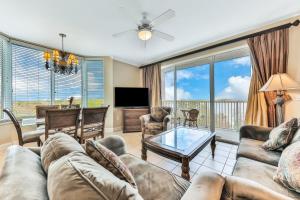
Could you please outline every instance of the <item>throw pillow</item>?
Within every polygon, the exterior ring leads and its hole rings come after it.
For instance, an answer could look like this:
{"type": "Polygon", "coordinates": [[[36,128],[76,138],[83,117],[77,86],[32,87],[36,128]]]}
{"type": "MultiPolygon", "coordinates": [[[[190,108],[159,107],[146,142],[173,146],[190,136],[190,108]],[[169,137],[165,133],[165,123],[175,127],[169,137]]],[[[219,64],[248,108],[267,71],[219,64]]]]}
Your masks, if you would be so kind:
{"type": "Polygon", "coordinates": [[[83,152],[85,153],[85,151],[79,143],[72,137],[64,133],[57,133],[53,135],[52,135],[44,142],[42,147],[41,148],[41,157],[42,165],[46,173],[47,173],[49,165],[51,164],[51,162],[56,160],[60,158],[65,155],[69,154],[69,153],[74,151],[83,152]]]}
{"type": "Polygon", "coordinates": [[[80,200],[84,199],[93,200],[142,200],[142,199],[137,190],[133,188],[130,184],[125,181],[119,179],[84,153],[78,152],[73,152],[51,163],[48,174],[47,185],[49,199],[61,199],[80,200]]]}
{"type": "Polygon", "coordinates": [[[300,141],[300,118],[296,119],[298,120],[298,128],[296,132],[293,137],[292,142],[291,140],[291,144],[296,142],[299,141],[300,141]]]}
{"type": "Polygon", "coordinates": [[[273,131],[270,132],[269,139],[264,143],[263,143],[262,147],[267,150],[277,150],[286,146],[290,143],[298,127],[298,123],[296,118],[291,119],[291,120],[281,124],[277,127],[271,130],[273,131]]]}
{"type": "Polygon", "coordinates": [[[127,167],[120,159],[117,155],[98,142],[93,142],[95,141],[88,140],[86,143],[86,150],[87,154],[97,162],[116,176],[122,180],[124,180],[131,184],[134,188],[137,188],[137,186],[133,176],[130,171],[127,167]]]}
{"type": "Polygon", "coordinates": [[[167,116],[169,114],[166,110],[160,107],[153,107],[151,108],[151,112],[150,116],[152,120],[158,122],[162,122],[166,115],[167,116]]]}
{"type": "Polygon", "coordinates": [[[300,193],[300,141],[299,141],[290,145],[285,149],[284,150],[280,158],[278,166],[276,173],[273,178],[276,182],[278,182],[282,184],[289,189],[297,192],[300,193]]]}

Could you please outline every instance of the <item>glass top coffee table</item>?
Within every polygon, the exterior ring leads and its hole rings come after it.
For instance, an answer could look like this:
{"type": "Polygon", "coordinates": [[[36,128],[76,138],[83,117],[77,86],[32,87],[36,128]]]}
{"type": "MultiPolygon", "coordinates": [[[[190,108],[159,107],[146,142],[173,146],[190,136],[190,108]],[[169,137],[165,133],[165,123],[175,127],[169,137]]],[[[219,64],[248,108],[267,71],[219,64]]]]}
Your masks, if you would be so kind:
{"type": "Polygon", "coordinates": [[[151,136],[142,140],[142,159],[147,161],[147,150],[151,151],[165,157],[182,163],[182,172],[181,176],[188,180],[190,179],[189,170],[189,162],[202,150],[210,143],[211,145],[212,154],[213,158],[216,145],[215,142],[215,133],[206,130],[194,128],[185,127],[181,127],[181,126],[176,128],[166,131],[154,136],[151,136]]]}

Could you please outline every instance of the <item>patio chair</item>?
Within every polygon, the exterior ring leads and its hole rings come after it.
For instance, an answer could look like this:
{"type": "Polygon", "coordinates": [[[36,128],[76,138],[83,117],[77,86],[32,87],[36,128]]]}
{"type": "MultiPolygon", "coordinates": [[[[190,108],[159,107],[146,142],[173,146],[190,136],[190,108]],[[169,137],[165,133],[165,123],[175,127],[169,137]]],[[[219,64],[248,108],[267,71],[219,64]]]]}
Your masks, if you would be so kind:
{"type": "Polygon", "coordinates": [[[32,131],[26,132],[22,132],[21,126],[20,125],[17,119],[13,113],[8,109],[3,109],[3,110],[9,117],[13,123],[15,127],[18,137],[19,145],[22,146],[27,143],[29,143],[36,142],[38,146],[41,146],[42,143],[40,137],[41,136],[45,133],[45,130],[40,129],[32,131]]]}
{"type": "Polygon", "coordinates": [[[199,110],[195,109],[192,109],[187,112],[186,113],[184,117],[185,117],[184,122],[184,126],[188,125],[190,127],[196,127],[198,128],[197,122],[199,113],[199,110]]]}
{"type": "Polygon", "coordinates": [[[58,132],[63,132],[72,136],[77,139],[77,132],[79,124],[79,121],[80,109],[69,109],[65,110],[47,110],[46,112],[45,125],[45,139],[47,139],[50,134],[54,134],[58,132]]]}
{"type": "Polygon", "coordinates": [[[83,108],[82,111],[82,116],[81,123],[80,132],[78,132],[77,139],[78,137],[80,143],[84,143],[86,139],[92,138],[96,139],[96,137],[101,136],[102,139],[104,136],[105,120],[107,111],[109,107],[110,106],[102,106],[104,107],[92,108],[83,108]]]}
{"type": "Polygon", "coordinates": [[[169,121],[170,121],[170,116],[172,108],[170,107],[152,107],[151,109],[151,113],[146,115],[142,115],[140,118],[141,122],[142,133],[142,137],[144,140],[145,134],[155,135],[167,130],[167,126],[169,121]]]}

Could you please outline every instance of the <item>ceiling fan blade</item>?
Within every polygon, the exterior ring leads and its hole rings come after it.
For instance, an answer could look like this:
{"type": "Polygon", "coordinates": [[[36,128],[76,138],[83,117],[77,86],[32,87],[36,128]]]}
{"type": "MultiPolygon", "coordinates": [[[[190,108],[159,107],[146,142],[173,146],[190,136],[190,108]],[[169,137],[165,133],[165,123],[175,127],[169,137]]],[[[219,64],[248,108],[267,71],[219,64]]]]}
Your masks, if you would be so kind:
{"type": "Polygon", "coordinates": [[[142,10],[140,5],[138,1],[136,0],[112,0],[112,1],[118,9],[119,12],[126,18],[136,25],[140,24],[139,23],[141,11],[142,10]],[[131,6],[128,6],[129,5],[131,6]]]}
{"type": "Polygon", "coordinates": [[[175,16],[175,11],[171,9],[169,9],[163,13],[159,16],[154,19],[150,22],[150,26],[155,26],[175,16]]]}
{"type": "Polygon", "coordinates": [[[124,31],[117,33],[116,33],[111,36],[115,37],[119,37],[128,33],[132,32],[136,32],[138,30],[132,29],[130,30],[124,31]]]}
{"type": "Polygon", "coordinates": [[[155,30],[153,30],[154,37],[155,36],[156,36],[169,41],[173,41],[175,38],[172,36],[168,34],[155,30]]]}

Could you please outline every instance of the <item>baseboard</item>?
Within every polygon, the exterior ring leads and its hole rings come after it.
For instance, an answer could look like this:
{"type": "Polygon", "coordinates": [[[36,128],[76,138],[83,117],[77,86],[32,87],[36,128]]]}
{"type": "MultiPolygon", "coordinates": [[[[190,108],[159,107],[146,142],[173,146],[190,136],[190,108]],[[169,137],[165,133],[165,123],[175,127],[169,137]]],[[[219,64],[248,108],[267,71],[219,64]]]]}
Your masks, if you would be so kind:
{"type": "Polygon", "coordinates": [[[123,130],[123,127],[121,126],[117,127],[115,127],[113,128],[114,132],[118,132],[123,130]]]}

